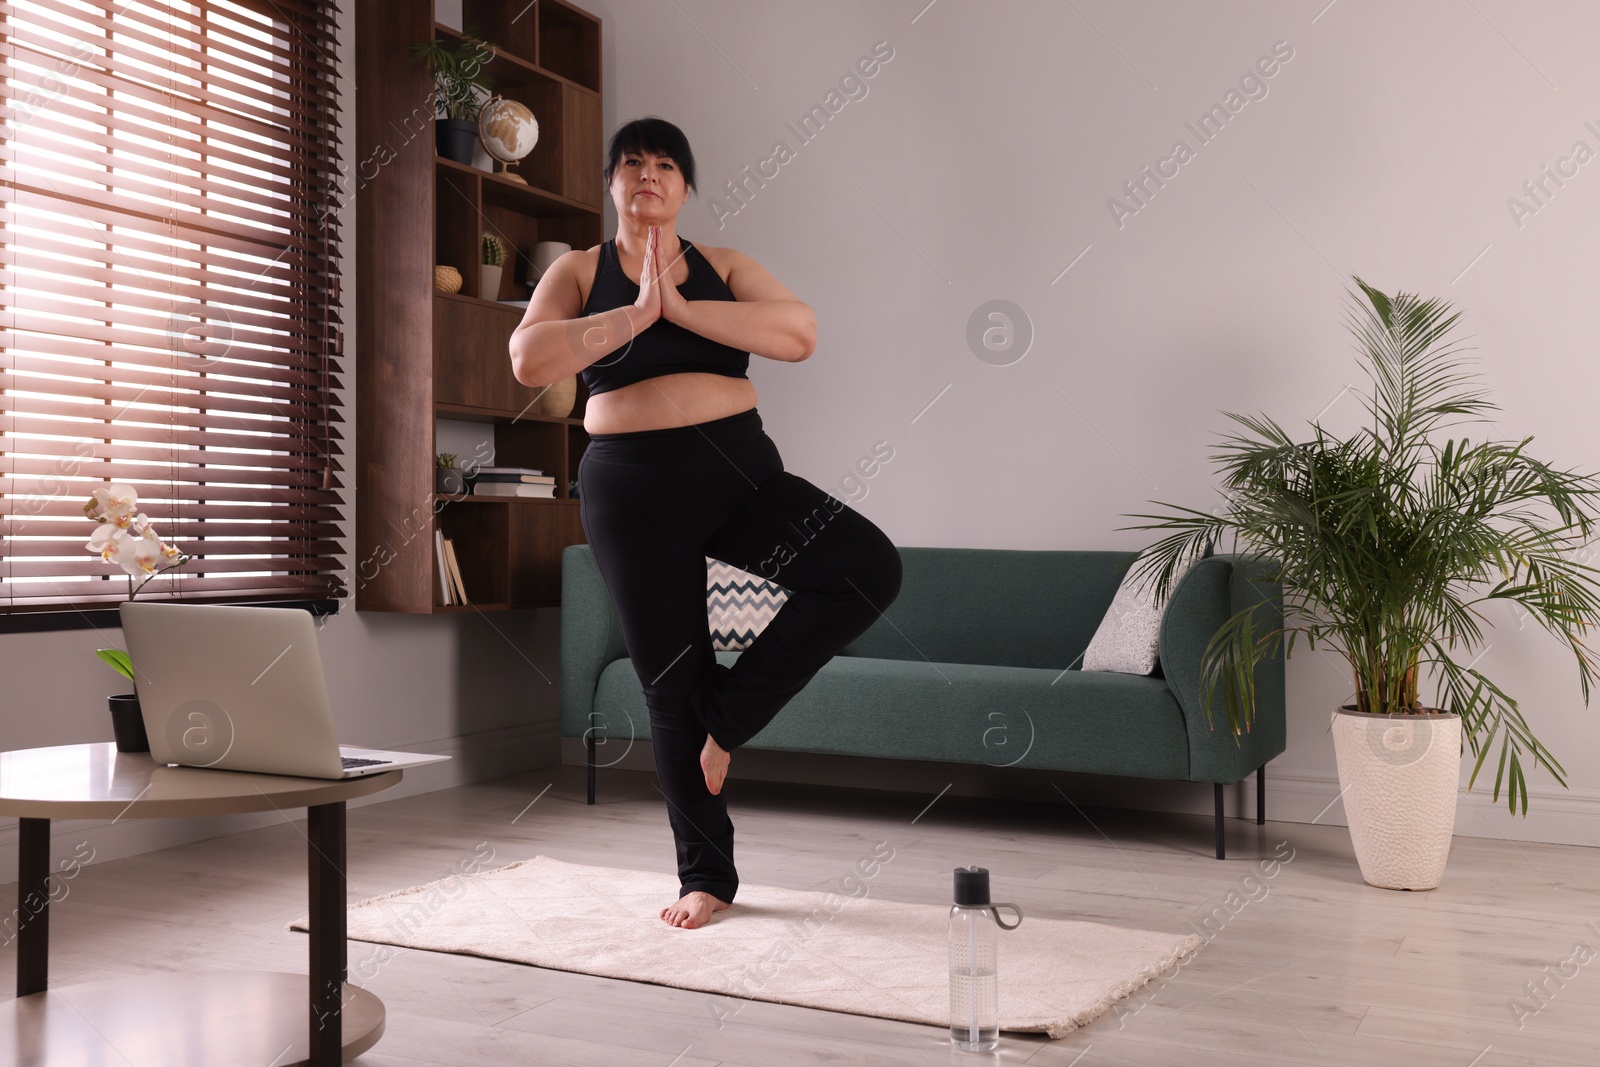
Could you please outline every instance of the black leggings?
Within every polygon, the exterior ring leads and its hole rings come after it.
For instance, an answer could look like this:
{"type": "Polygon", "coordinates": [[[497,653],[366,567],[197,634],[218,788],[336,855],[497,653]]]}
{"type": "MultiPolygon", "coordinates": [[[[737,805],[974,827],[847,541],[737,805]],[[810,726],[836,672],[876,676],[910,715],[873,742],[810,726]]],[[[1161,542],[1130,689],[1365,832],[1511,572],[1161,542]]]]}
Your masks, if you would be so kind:
{"type": "Polygon", "coordinates": [[[726,793],[710,794],[698,759],[708,734],[731,752],[757,735],[835,654],[867,629],[899,594],[902,574],[899,552],[878,527],[837,498],[784,469],[777,449],[753,408],[734,415],[689,426],[592,435],[578,467],[581,522],[593,555],[619,616],[629,656],[643,687],[656,765],[676,845],[680,892],[703,891],[731,903],[738,887],[726,793]],[[707,618],[706,556],[774,581],[790,592],[781,609],[730,668],[715,660],[707,618]]]}

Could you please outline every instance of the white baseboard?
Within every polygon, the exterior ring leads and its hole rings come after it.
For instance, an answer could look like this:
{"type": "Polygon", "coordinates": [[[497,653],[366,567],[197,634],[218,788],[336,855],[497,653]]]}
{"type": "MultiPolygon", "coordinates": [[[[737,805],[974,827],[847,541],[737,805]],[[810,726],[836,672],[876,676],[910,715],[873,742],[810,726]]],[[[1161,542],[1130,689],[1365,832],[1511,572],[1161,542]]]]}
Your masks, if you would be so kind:
{"type": "MultiPolygon", "coordinates": [[[[1497,802],[1492,796],[1492,772],[1486,769],[1470,792],[1459,794],[1455,827],[1455,835],[1525,842],[1541,842],[1600,847],[1600,793],[1590,790],[1528,790],[1528,815],[1510,815],[1504,790],[1497,802]]],[[[1347,825],[1343,804],[1336,801],[1341,790],[1335,773],[1275,772],[1271,764],[1267,765],[1268,815],[1273,820],[1341,825],[1347,825]]],[[[1249,811],[1254,814],[1254,787],[1249,790],[1249,811]]]]}
{"type": "MultiPolygon", "coordinates": [[[[832,786],[858,786],[867,781],[875,788],[934,795],[947,786],[954,795],[1061,802],[1058,786],[1080,805],[1212,816],[1213,790],[1201,783],[993,768],[981,765],[889,760],[744,749],[733,763],[733,777],[832,786]]],[[[1491,799],[1492,778],[1481,777],[1470,793],[1459,797],[1455,832],[1459,836],[1600,847],[1600,793],[1579,790],[1529,792],[1529,816],[1510,816],[1503,793],[1498,803],[1491,799]]],[[[1337,774],[1277,769],[1267,764],[1267,814],[1270,821],[1346,825],[1337,774]]],[[[653,772],[653,754],[649,740],[610,742],[618,748],[609,754],[603,744],[598,750],[597,795],[604,794],[606,767],[653,772]]],[[[1224,789],[1224,811],[1226,817],[1256,818],[1254,775],[1224,789]]],[[[581,738],[561,737],[561,764],[581,766],[586,762],[581,738]]]]}
{"type": "MultiPolygon", "coordinates": [[[[390,789],[347,803],[352,808],[520,773],[558,763],[558,724],[555,720],[395,747],[399,750],[451,755],[451,760],[405,770],[401,783],[390,789]]],[[[278,811],[230,815],[181,818],[52,821],[52,864],[88,854],[97,862],[125,857],[283,822],[286,816],[278,811]],[[82,848],[84,842],[94,850],[89,854],[82,848]]],[[[14,881],[18,856],[17,823],[10,819],[0,830],[0,879],[14,881]]],[[[290,813],[297,822],[305,818],[304,808],[290,813]]]]}

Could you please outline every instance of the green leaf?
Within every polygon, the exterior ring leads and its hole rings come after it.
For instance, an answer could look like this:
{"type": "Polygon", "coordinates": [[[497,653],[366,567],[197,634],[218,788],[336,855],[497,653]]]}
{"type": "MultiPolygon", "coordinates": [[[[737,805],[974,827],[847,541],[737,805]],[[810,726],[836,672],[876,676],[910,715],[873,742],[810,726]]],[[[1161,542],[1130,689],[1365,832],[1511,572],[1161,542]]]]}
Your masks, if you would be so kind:
{"type": "Polygon", "coordinates": [[[135,677],[128,654],[120,649],[110,648],[97,649],[97,654],[102,660],[127,678],[130,682],[135,681],[135,677]]]}

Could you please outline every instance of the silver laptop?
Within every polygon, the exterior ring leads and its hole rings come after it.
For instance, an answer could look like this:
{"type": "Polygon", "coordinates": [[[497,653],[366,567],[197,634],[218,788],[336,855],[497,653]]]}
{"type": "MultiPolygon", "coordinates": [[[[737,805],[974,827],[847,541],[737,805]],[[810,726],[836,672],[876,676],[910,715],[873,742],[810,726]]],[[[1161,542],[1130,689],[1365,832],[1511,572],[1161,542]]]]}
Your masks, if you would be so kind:
{"type": "Polygon", "coordinates": [[[329,779],[352,778],[446,760],[449,756],[343,747],[336,742],[312,614],[298,608],[143,602],[122,602],[120,612],[152,758],[160,763],[329,779]]]}

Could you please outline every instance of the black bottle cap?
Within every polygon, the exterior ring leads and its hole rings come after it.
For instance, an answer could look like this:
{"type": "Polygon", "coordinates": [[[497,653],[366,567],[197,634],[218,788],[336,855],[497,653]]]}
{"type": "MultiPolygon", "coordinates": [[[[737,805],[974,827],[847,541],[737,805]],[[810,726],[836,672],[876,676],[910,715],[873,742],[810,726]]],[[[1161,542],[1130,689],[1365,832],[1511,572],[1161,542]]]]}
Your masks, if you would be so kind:
{"type": "Polygon", "coordinates": [[[991,903],[989,871],[982,867],[973,867],[954,868],[954,904],[966,906],[986,906],[991,903]]]}

